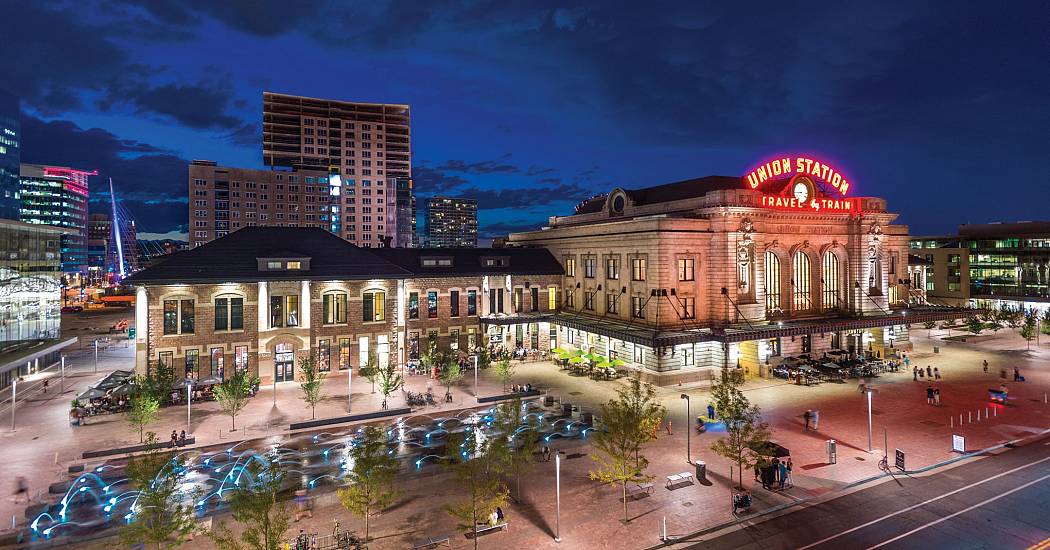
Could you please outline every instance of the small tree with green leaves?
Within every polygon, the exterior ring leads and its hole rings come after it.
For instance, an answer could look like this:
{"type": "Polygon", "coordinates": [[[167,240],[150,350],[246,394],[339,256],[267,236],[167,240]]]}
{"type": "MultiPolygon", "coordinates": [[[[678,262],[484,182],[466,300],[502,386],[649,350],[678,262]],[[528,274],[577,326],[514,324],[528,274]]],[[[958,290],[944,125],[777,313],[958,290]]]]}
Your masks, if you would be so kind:
{"type": "Polygon", "coordinates": [[[388,401],[389,395],[403,386],[403,378],[394,365],[389,363],[386,365],[378,368],[376,383],[379,385],[379,389],[383,396],[383,399],[381,408],[385,411],[388,407],[388,401]]]}
{"type": "Polygon", "coordinates": [[[979,316],[971,316],[966,319],[966,323],[967,331],[975,335],[977,335],[981,333],[985,327],[984,323],[979,316]]]}
{"type": "Polygon", "coordinates": [[[458,362],[454,360],[450,359],[442,368],[439,375],[439,381],[446,389],[446,400],[451,394],[451,387],[458,383],[462,379],[463,375],[462,371],[458,362]]]}
{"type": "Polygon", "coordinates": [[[149,445],[145,454],[130,459],[125,470],[131,485],[139,492],[130,511],[129,522],[122,526],[119,535],[124,545],[130,547],[138,544],[157,549],[174,548],[184,543],[194,529],[193,503],[197,495],[180,493],[178,471],[181,465],[170,453],[161,451],[155,433],[149,432],[146,438],[149,445]]]}
{"type": "Polygon", "coordinates": [[[322,394],[323,386],[327,373],[320,371],[317,361],[313,357],[305,356],[300,359],[299,365],[300,369],[300,384],[303,395],[303,401],[311,407],[311,418],[315,418],[315,412],[316,404],[320,402],[323,398],[322,394]]]}
{"type": "Polygon", "coordinates": [[[666,412],[655,400],[655,391],[651,385],[642,383],[634,376],[627,388],[619,389],[618,397],[601,405],[600,414],[602,429],[598,430],[593,443],[595,452],[590,455],[597,468],[589,473],[590,479],[606,484],[619,486],[622,493],[624,523],[629,522],[627,503],[627,483],[632,482],[640,483],[649,481],[654,478],[645,473],[649,463],[647,459],[641,452],[643,444],[653,439],[657,428],[666,412]]]}
{"type": "Polygon", "coordinates": [[[369,536],[370,516],[374,513],[382,510],[391,505],[398,497],[400,493],[395,484],[400,465],[396,457],[389,454],[384,432],[376,426],[367,426],[361,439],[348,452],[353,464],[346,474],[348,483],[346,487],[338,490],[339,499],[344,508],[363,519],[364,523],[364,535],[367,541],[369,536]]]}
{"type": "Polygon", "coordinates": [[[727,370],[723,368],[718,383],[711,388],[712,399],[726,427],[726,435],[714,443],[711,447],[712,451],[736,463],[738,471],[738,487],[742,488],[742,473],[745,468],[752,468],[763,459],[761,451],[771,437],[771,431],[767,423],[762,421],[759,408],[750,404],[739,387],[740,383],[727,370]]]}
{"type": "Polygon", "coordinates": [[[366,364],[360,368],[360,374],[370,381],[372,389],[371,388],[371,393],[375,393],[375,385],[379,374],[379,370],[378,356],[375,350],[369,350],[367,356],[366,364]]]}
{"type": "Polygon", "coordinates": [[[1031,342],[1037,335],[1037,322],[1034,313],[1030,312],[1025,314],[1023,323],[1020,329],[1020,334],[1026,341],[1026,342],[1029,351],[1031,342]]]}
{"type": "Polygon", "coordinates": [[[1044,335],[1050,336],[1050,308],[1048,308],[1043,314],[1040,325],[1040,332],[1044,335]]]}
{"type": "Polygon", "coordinates": [[[236,478],[233,490],[228,493],[227,501],[233,518],[244,527],[239,537],[235,537],[224,522],[220,522],[217,527],[208,534],[219,550],[280,550],[284,541],[284,536],[291,524],[291,513],[282,494],[282,485],[285,477],[276,460],[264,466],[255,461],[249,461],[236,478]]]}
{"type": "Polygon", "coordinates": [[[144,442],[144,427],[156,421],[160,404],[160,400],[146,381],[141,377],[137,377],[133,391],[130,397],[130,407],[126,414],[126,418],[132,427],[133,431],[137,431],[140,437],[140,443],[144,442]]]}
{"type": "Polygon", "coordinates": [[[479,347],[476,351],[477,363],[477,369],[486,369],[490,367],[492,362],[492,358],[491,354],[487,348],[483,347],[479,347]]]}
{"type": "Polygon", "coordinates": [[[177,378],[174,366],[166,362],[158,362],[150,371],[146,376],[138,379],[136,383],[141,383],[143,387],[147,388],[162,404],[171,404],[171,399],[172,389],[175,385],[177,378]]]}
{"type": "Polygon", "coordinates": [[[513,362],[508,358],[503,358],[497,362],[494,371],[497,377],[501,382],[503,386],[503,391],[506,392],[508,383],[512,380],[516,367],[513,362]]]}
{"type": "Polygon", "coordinates": [[[459,489],[456,493],[462,498],[446,509],[450,516],[459,521],[458,527],[472,533],[475,550],[478,546],[477,529],[497,507],[505,505],[508,497],[508,491],[502,479],[504,454],[490,439],[481,444],[472,432],[453,434],[449,436],[446,448],[453,452],[452,456],[447,457],[446,468],[452,472],[454,480],[459,489]],[[458,455],[454,452],[459,449],[463,449],[458,455]]]}
{"type": "Polygon", "coordinates": [[[924,329],[925,327],[928,331],[928,338],[932,338],[932,330],[937,327],[937,323],[934,321],[927,321],[923,323],[924,329]]]}
{"type": "Polygon", "coordinates": [[[497,405],[493,425],[496,431],[506,437],[506,451],[503,460],[507,474],[514,477],[515,485],[515,500],[520,502],[522,497],[520,485],[521,476],[531,470],[534,465],[533,457],[539,449],[539,439],[538,422],[533,416],[529,416],[526,424],[523,428],[520,421],[523,409],[521,399],[512,402],[508,402],[497,405]]]}
{"type": "Polygon", "coordinates": [[[235,419],[247,404],[249,399],[252,381],[251,377],[244,371],[235,371],[232,375],[214,387],[213,393],[223,412],[231,418],[231,431],[236,431],[235,419]]]}

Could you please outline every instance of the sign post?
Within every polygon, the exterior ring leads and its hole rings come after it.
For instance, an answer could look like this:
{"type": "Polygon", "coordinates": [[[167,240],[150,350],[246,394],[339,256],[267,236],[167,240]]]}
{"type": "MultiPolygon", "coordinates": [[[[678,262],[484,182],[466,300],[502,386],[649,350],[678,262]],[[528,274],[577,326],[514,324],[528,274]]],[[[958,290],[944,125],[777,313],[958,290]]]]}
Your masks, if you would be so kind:
{"type": "Polygon", "coordinates": [[[901,471],[905,471],[905,453],[899,449],[895,449],[895,467],[901,471]]]}
{"type": "Polygon", "coordinates": [[[957,434],[952,434],[952,451],[954,452],[965,453],[965,437],[957,434]]]}

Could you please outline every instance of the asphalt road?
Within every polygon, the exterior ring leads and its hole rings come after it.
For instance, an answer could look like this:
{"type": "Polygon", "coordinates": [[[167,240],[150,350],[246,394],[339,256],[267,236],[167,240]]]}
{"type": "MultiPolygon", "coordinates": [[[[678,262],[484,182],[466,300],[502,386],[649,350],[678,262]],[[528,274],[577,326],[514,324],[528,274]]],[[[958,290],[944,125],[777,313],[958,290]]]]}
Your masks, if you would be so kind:
{"type": "Polygon", "coordinates": [[[884,548],[889,549],[1027,549],[1050,538],[1050,436],[925,477],[897,476],[896,481],[887,482],[706,540],[686,547],[696,549],[758,549],[843,550],[884,548]]]}

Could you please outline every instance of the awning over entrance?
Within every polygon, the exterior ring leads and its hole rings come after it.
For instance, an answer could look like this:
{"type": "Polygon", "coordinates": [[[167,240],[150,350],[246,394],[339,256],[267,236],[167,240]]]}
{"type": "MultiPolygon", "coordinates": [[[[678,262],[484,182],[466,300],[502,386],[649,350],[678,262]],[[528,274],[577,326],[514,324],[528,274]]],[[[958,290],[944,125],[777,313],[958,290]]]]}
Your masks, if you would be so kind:
{"type": "Polygon", "coordinates": [[[728,327],[715,327],[675,330],[661,330],[616,320],[561,313],[554,315],[550,322],[562,326],[654,348],[702,342],[717,342],[728,343],[770,338],[873,328],[924,322],[956,319],[976,314],[976,310],[960,308],[938,308],[922,307],[862,317],[845,317],[787,321],[769,324],[735,325],[728,327]]]}
{"type": "Polygon", "coordinates": [[[549,322],[554,318],[554,314],[550,312],[537,312],[533,313],[501,314],[480,317],[480,323],[490,325],[508,325],[525,324],[543,322],[549,322]]]}

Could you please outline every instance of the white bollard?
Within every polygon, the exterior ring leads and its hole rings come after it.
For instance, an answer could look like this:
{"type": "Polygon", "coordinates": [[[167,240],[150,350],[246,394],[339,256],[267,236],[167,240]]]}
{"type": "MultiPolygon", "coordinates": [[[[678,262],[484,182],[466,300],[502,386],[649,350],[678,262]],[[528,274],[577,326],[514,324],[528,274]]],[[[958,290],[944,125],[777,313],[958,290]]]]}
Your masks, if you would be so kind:
{"type": "Polygon", "coordinates": [[[954,429],[954,416],[950,416],[950,428],[954,429]]]}
{"type": "Polygon", "coordinates": [[[662,518],[661,540],[663,541],[667,541],[667,536],[666,517],[662,518]]]}
{"type": "Polygon", "coordinates": [[[972,412],[968,411],[967,415],[968,421],[968,423],[972,423],[973,422],[972,417],[972,412]]]}
{"type": "Polygon", "coordinates": [[[978,411],[977,418],[977,422],[979,423],[981,419],[981,415],[979,409],[978,411]]]}
{"type": "Polygon", "coordinates": [[[997,408],[993,408],[993,417],[997,417],[997,408]]]}

